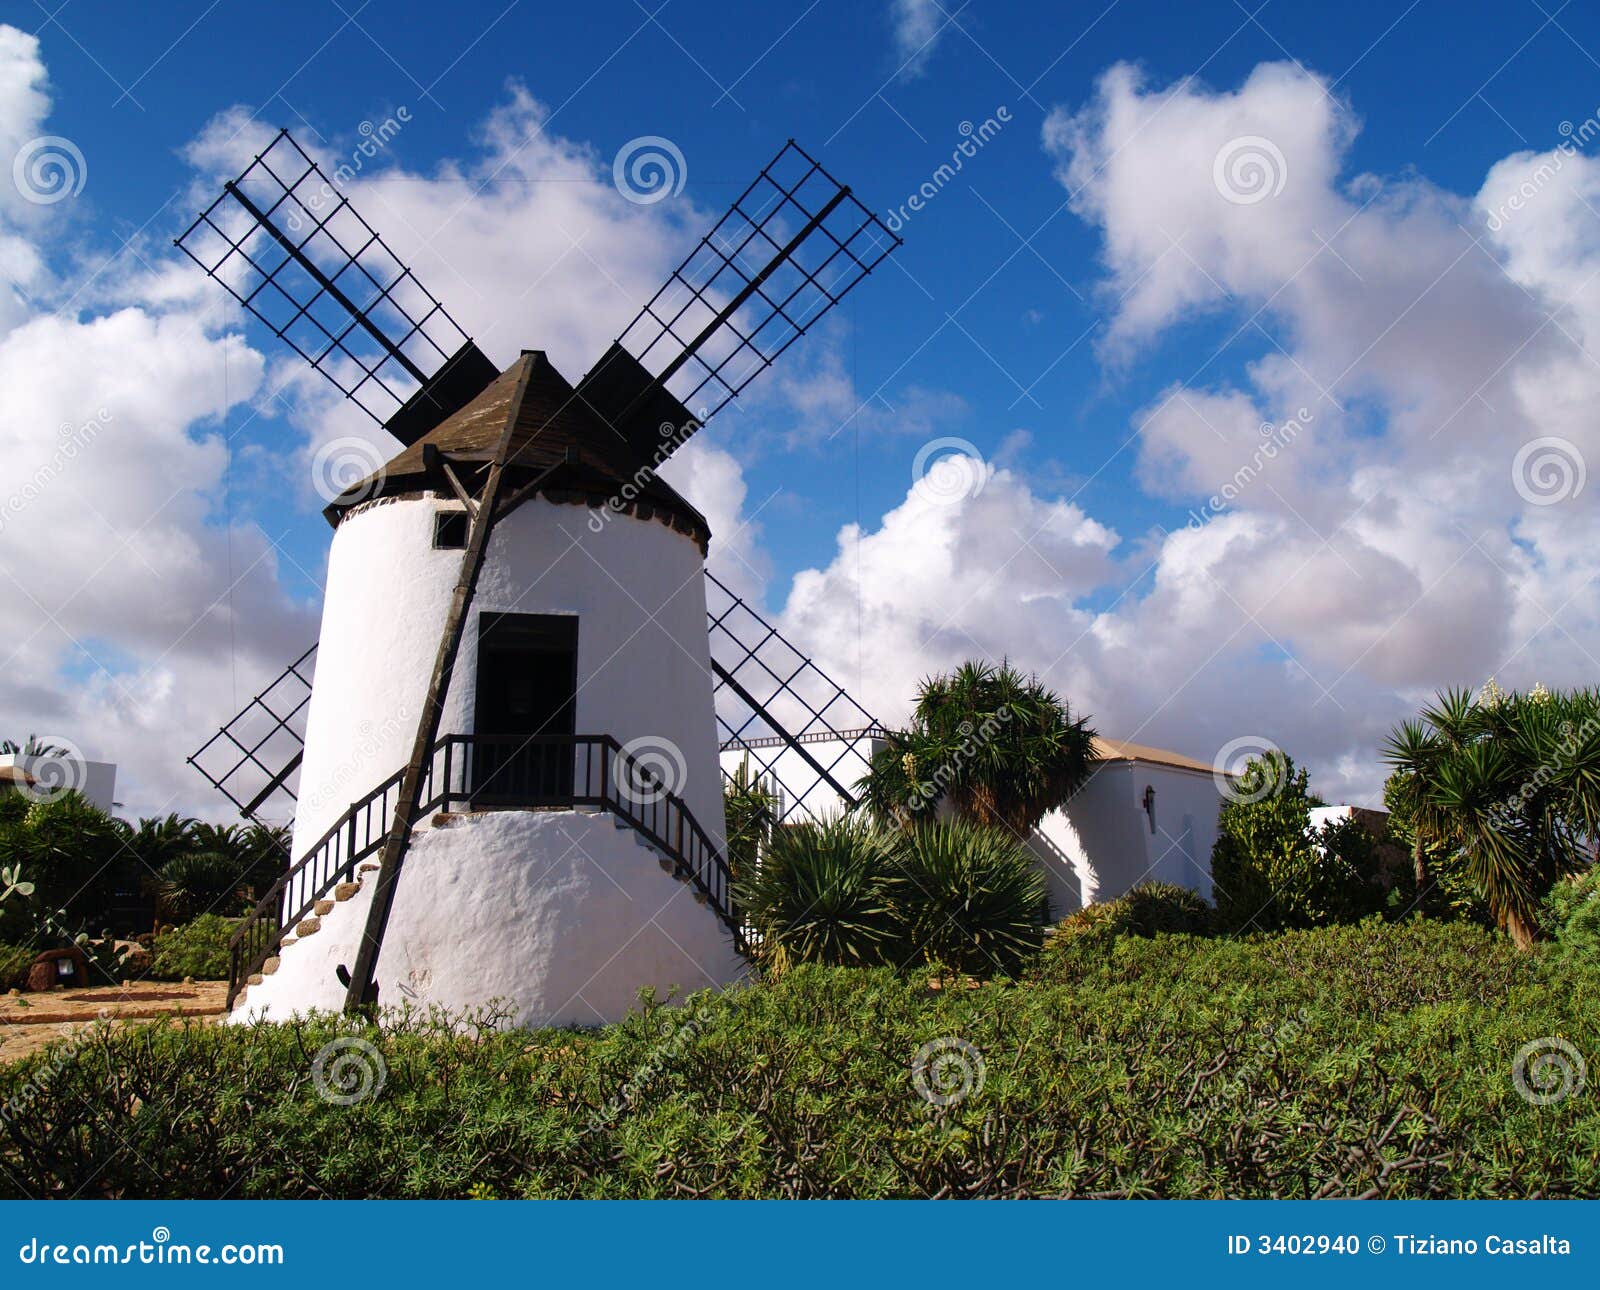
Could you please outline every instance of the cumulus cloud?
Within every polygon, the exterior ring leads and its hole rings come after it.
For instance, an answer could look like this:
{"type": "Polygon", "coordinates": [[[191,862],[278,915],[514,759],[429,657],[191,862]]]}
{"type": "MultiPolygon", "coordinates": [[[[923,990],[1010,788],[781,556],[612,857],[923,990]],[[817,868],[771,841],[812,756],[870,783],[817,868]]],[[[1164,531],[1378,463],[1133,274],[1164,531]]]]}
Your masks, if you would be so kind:
{"type": "Polygon", "coordinates": [[[783,620],[842,671],[857,658],[853,621],[828,607],[864,601],[867,699],[891,719],[906,710],[912,674],[980,652],[1039,669],[1114,734],[1205,755],[1247,732],[1275,740],[1314,766],[1325,792],[1370,798],[1383,779],[1376,748],[1390,725],[1436,686],[1479,683],[1492,672],[1511,685],[1592,683],[1597,605],[1591,543],[1596,491],[1575,489],[1588,462],[1600,460],[1600,432],[1587,412],[1600,392],[1598,277],[1600,165],[1577,148],[1509,157],[1491,167],[1479,194],[1455,194],[1421,179],[1348,174],[1346,156],[1361,123],[1326,81],[1293,65],[1264,64],[1235,89],[1151,85],[1131,66],[1109,69],[1088,104],[1051,113],[1042,137],[1073,210],[1100,236],[1108,323],[1100,351],[1117,380],[1136,380],[1141,362],[1179,324],[1212,326],[1218,355],[1188,378],[1167,383],[1136,416],[1135,482],[1174,508],[1166,524],[1125,541],[1018,473],[997,472],[983,492],[933,512],[909,498],[873,532],[842,534],[839,558],[796,579],[783,620]]]}

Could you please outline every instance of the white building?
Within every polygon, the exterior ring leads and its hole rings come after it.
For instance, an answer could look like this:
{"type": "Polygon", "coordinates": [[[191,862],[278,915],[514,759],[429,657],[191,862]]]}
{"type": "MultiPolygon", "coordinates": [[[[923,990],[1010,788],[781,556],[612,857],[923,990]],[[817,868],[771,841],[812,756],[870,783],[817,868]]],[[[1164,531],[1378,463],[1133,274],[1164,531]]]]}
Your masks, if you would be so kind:
{"type": "Polygon", "coordinates": [[[367,816],[350,809],[406,766],[462,561],[465,509],[436,475],[439,449],[462,471],[490,460],[510,417],[516,424],[504,457],[512,483],[535,491],[495,524],[446,696],[420,823],[401,871],[375,972],[381,1006],[439,1004],[455,1010],[503,1000],[521,1026],[613,1023],[635,1007],[641,987],[687,992],[736,980],[745,969],[716,897],[686,878],[672,856],[704,859],[695,831],[721,856],[723,825],[702,566],[709,533],[703,517],[661,480],[633,481],[634,467],[540,352],[528,352],[476,398],[328,509],[335,527],[299,786],[292,853],[299,859],[328,850],[326,866],[314,859],[284,897],[290,936],[256,968],[235,1020],[340,1007],[367,916],[388,794],[370,800],[367,816]],[[632,748],[660,779],[623,783],[620,747],[632,748]],[[357,853],[365,862],[320,897],[329,874],[357,853]]]}
{"type": "Polygon", "coordinates": [[[0,784],[20,788],[34,787],[46,793],[68,788],[76,789],[88,802],[108,814],[113,811],[117,768],[115,764],[83,759],[75,754],[46,756],[7,753],[0,755],[0,784]]]}
{"type": "MultiPolygon", "coordinates": [[[[1158,880],[1184,886],[1209,900],[1212,894],[1210,860],[1223,799],[1212,765],[1174,752],[1116,740],[1096,738],[1094,771],[1065,807],[1048,813],[1028,842],[1046,871],[1052,916],[1059,918],[1089,904],[1113,900],[1141,882],[1158,880]]],[[[798,752],[788,747],[773,762],[769,750],[728,744],[721,753],[723,772],[732,775],[742,762],[758,774],[765,753],[778,779],[797,795],[804,816],[821,817],[843,810],[842,799],[798,752]]],[[[865,773],[868,758],[884,744],[882,738],[846,732],[848,742],[825,736],[803,737],[806,750],[848,789],[865,773]]]]}

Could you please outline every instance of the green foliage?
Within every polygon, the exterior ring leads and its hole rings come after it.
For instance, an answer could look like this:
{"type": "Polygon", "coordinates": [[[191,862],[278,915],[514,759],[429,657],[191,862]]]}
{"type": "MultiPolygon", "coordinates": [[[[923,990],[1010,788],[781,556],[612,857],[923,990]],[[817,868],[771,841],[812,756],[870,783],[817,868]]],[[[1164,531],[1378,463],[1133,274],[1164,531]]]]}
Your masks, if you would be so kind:
{"type": "Polygon", "coordinates": [[[1046,915],[1046,883],[1038,860],[1005,831],[958,821],[916,825],[897,842],[901,879],[893,889],[902,945],[911,956],[973,975],[1014,974],[1039,947],[1046,915]]]}
{"type": "Polygon", "coordinates": [[[1399,724],[1385,744],[1385,758],[1399,773],[1394,793],[1418,836],[1456,856],[1497,922],[1524,948],[1540,936],[1539,906],[1559,878],[1582,869],[1593,857],[1593,839],[1600,835],[1600,691],[1582,690],[1553,694],[1538,687],[1527,694],[1506,694],[1491,684],[1477,698],[1462,689],[1444,692],[1414,720],[1399,724]]]}
{"type": "Polygon", "coordinates": [[[1600,969],[1600,867],[1592,867],[1583,873],[1571,876],[1555,884],[1546,898],[1541,915],[1541,923],[1547,934],[1556,940],[1561,955],[1600,969]]]}
{"type": "Polygon", "coordinates": [[[776,829],[755,872],[742,875],[736,885],[736,901],[759,934],[757,950],[768,966],[780,969],[792,962],[856,965],[883,963],[892,953],[898,932],[892,892],[898,880],[897,837],[860,816],[845,816],[819,823],[803,823],[776,829]]]}
{"type": "Polygon", "coordinates": [[[1121,937],[1150,937],[1158,935],[1206,935],[1213,930],[1217,916],[1211,906],[1188,888],[1151,880],[1138,885],[1116,900],[1090,905],[1071,914],[1054,928],[1046,942],[1038,971],[1046,976],[1063,974],[1064,965],[1112,953],[1121,937]]]}
{"type": "Polygon", "coordinates": [[[904,966],[925,960],[971,974],[1013,973],[1040,942],[1045,914],[1045,883],[1036,860],[1004,832],[956,821],[892,831],[859,816],[844,816],[820,824],[806,823],[776,829],[756,872],[738,885],[738,902],[759,934],[757,953],[769,967],[783,969],[795,963],[904,966]]]}
{"type": "Polygon", "coordinates": [[[37,951],[28,947],[0,943],[0,990],[19,989],[24,988],[29,969],[37,956],[37,951]]]}
{"type": "MultiPolygon", "coordinates": [[[[1550,977],[1544,955],[1518,955],[1504,937],[1469,924],[1407,919],[1248,938],[1127,937],[1098,962],[1073,964],[1069,977],[931,990],[929,975],[803,966],[770,983],[690,999],[671,1011],[651,1001],[625,1023],[592,1032],[442,1031],[439,1018],[411,1016],[359,1029],[333,1016],[275,1026],[160,1025],[104,1029],[0,1071],[0,1101],[17,1108],[0,1141],[0,1194],[178,1197],[949,1197],[1568,1197],[1600,1194],[1600,1103],[1591,1087],[1545,1107],[1524,1102],[1511,1079],[1517,1051],[1536,1036],[1564,1036],[1585,1054],[1600,1052],[1600,1016],[1591,1004],[1596,975],[1550,977]],[[320,1098],[310,1068],[325,1044],[370,1043],[384,1075],[350,1106],[320,1098]],[[983,1060],[966,1096],[935,1106],[917,1094],[912,1065],[928,1043],[957,1038],[983,1060]]],[[[375,1058],[346,1048],[375,1072],[375,1058]]]]}
{"type": "Polygon", "coordinates": [[[240,912],[244,897],[246,873],[245,867],[235,855],[209,851],[177,855],[161,868],[155,885],[159,911],[168,921],[182,923],[207,913],[230,914],[240,912]]]}
{"type": "Polygon", "coordinates": [[[736,879],[742,874],[753,872],[755,861],[775,825],[776,797],[757,775],[752,773],[748,759],[744,759],[724,781],[723,796],[728,862],[736,879]]]}
{"type": "Polygon", "coordinates": [[[1296,768],[1289,755],[1276,750],[1249,762],[1219,812],[1218,837],[1212,853],[1212,871],[1219,924],[1229,931],[1261,931],[1357,920],[1384,909],[1388,894],[1380,880],[1376,838],[1356,820],[1336,821],[1313,830],[1309,812],[1319,802],[1309,792],[1307,771],[1296,768]]]}
{"type": "Polygon", "coordinates": [[[1092,767],[1094,733],[1083,716],[1072,718],[1065,702],[1033,677],[1026,676],[1003,661],[999,666],[971,660],[949,674],[923,679],[909,729],[892,734],[872,758],[868,772],[856,786],[864,802],[879,820],[906,823],[933,818],[940,803],[948,802],[957,815],[972,822],[1006,828],[1021,838],[1029,834],[1046,812],[1063,804],[1087,777],[1092,767]]]}
{"type": "Polygon", "coordinates": [[[0,934],[21,942],[41,932],[41,918],[47,911],[66,924],[100,927],[106,923],[111,894],[120,883],[136,882],[129,872],[135,860],[123,846],[116,822],[74,791],[47,802],[31,802],[21,795],[8,795],[7,808],[0,816],[0,865],[21,870],[36,887],[30,900],[5,902],[0,908],[0,934]]]}
{"type": "Polygon", "coordinates": [[[171,928],[155,936],[149,977],[160,980],[215,980],[227,978],[229,969],[228,941],[239,925],[239,920],[207,912],[180,926],[171,928]]]}

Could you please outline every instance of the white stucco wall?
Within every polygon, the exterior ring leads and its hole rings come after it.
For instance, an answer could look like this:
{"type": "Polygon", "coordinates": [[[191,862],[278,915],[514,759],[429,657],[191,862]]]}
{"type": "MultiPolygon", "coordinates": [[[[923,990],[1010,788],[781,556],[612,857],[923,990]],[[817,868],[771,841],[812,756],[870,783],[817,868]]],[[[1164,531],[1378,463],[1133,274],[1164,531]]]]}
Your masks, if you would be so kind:
{"type": "Polygon", "coordinates": [[[1059,918],[1085,905],[1113,900],[1141,882],[1158,880],[1187,887],[1209,900],[1212,894],[1210,859],[1222,800],[1211,774],[1143,761],[1109,761],[1101,764],[1065,807],[1047,815],[1029,843],[1047,870],[1053,914],[1059,918]],[[1144,805],[1145,787],[1155,788],[1154,831],[1144,805]]]}
{"type": "MultiPolygon", "coordinates": [[[[769,766],[790,799],[784,802],[785,810],[796,804],[799,809],[785,816],[790,821],[826,819],[842,812],[844,804],[839,795],[795,749],[766,747],[750,750],[733,747],[721,752],[721,769],[728,775],[733,775],[741,764],[747,763],[751,776],[765,776],[769,766]]],[[[869,758],[882,744],[883,740],[863,738],[852,745],[839,741],[825,740],[804,744],[808,752],[842,785],[853,792],[855,783],[869,770],[869,758]]]]}
{"type": "MultiPolygon", "coordinates": [[[[523,1024],[584,1024],[617,1019],[633,1006],[640,986],[697,988],[733,980],[744,971],[726,928],[610,816],[565,812],[487,812],[419,831],[406,858],[376,975],[385,1007],[409,999],[460,1007],[505,996],[523,1024]]],[[[719,851],[724,837],[701,554],[694,541],[660,523],[618,514],[591,531],[588,510],[535,498],[496,525],[446,697],[440,733],[471,733],[477,671],[478,615],[487,612],[574,615],[579,619],[575,732],[675,747],[684,773],[671,783],[719,851]]],[[[343,519],[333,539],[294,833],[297,860],[357,800],[401,767],[409,754],[463,552],[433,549],[434,516],[458,506],[429,497],[374,504],[343,519]]],[[[334,968],[351,965],[373,885],[369,880],[356,898],[338,905],[315,935],[285,948],[278,971],[250,991],[244,1013],[272,1015],[342,1003],[334,968]]]]}
{"type": "Polygon", "coordinates": [[[65,785],[73,787],[90,803],[105,813],[113,812],[117,769],[115,764],[73,758],[67,761],[20,754],[0,754],[0,766],[13,766],[37,777],[45,789],[53,790],[65,785]]]}
{"type": "MultiPolygon", "coordinates": [[[[486,612],[578,615],[577,733],[610,734],[624,744],[636,738],[666,739],[681,750],[687,774],[677,790],[719,849],[723,830],[701,554],[693,540],[657,522],[615,515],[596,534],[588,528],[588,509],[533,499],[496,526],[466,627],[440,727],[441,733],[470,733],[476,680],[477,615],[486,612]]],[[[434,514],[456,505],[423,498],[375,504],[344,519],[332,540],[315,684],[308,711],[294,847],[297,858],[356,800],[405,764],[463,553],[433,549],[434,514]]]]}
{"type": "MultiPolygon", "coordinates": [[[[407,858],[376,969],[381,1007],[440,1005],[456,1011],[501,1000],[511,1007],[515,1025],[598,1025],[619,1020],[636,1006],[639,988],[652,985],[661,997],[676,986],[680,995],[738,980],[746,971],[729,934],[710,909],[695,902],[692,888],[668,875],[631,829],[617,829],[609,813],[499,811],[452,817],[417,832],[407,858]]],[[[298,1011],[342,1008],[344,993],[334,970],[352,964],[374,886],[369,874],[360,892],[323,917],[318,932],[285,948],[278,970],[250,988],[232,1020],[282,1020],[298,1011]]]]}

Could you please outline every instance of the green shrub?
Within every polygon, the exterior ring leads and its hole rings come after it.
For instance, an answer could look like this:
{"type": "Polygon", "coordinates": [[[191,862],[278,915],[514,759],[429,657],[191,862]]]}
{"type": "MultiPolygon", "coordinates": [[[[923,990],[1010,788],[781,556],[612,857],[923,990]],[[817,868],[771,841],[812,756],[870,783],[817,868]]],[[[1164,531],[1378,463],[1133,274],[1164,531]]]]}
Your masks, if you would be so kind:
{"type": "Polygon", "coordinates": [[[1309,794],[1307,773],[1279,750],[1249,762],[1219,814],[1218,837],[1212,853],[1212,870],[1219,925],[1233,931],[1262,931],[1356,921],[1386,908],[1388,894],[1380,879],[1377,839],[1354,819],[1333,822],[1313,831],[1309,812],[1319,802],[1309,794]]]}
{"type": "Polygon", "coordinates": [[[214,914],[202,914],[187,924],[164,931],[154,939],[150,977],[159,980],[209,980],[226,979],[229,972],[228,940],[239,925],[239,920],[214,914]]]}
{"type": "Polygon", "coordinates": [[[1600,967],[1600,865],[1556,883],[1544,901],[1541,919],[1545,932],[1555,940],[1562,955],[1600,967]]]}
{"type": "Polygon", "coordinates": [[[809,822],[775,829],[755,872],[737,878],[735,899],[758,934],[756,951],[768,967],[780,969],[791,963],[806,962],[840,965],[864,965],[884,962],[894,946],[898,928],[891,901],[898,865],[896,836],[859,816],[842,816],[818,824],[809,822]]]}
{"type": "Polygon", "coordinates": [[[1112,953],[1120,938],[1165,935],[1205,935],[1213,930],[1216,912],[1194,892],[1174,884],[1152,881],[1140,884],[1117,899],[1084,907],[1068,916],[1051,931],[1040,970],[1046,975],[1061,974],[1064,963],[1112,953]]]}
{"type": "Polygon", "coordinates": [[[1518,1051],[1540,1036],[1563,1036],[1591,1060],[1600,1052],[1600,1016],[1591,1003],[1600,972],[1578,976],[1473,925],[1409,919],[1231,939],[1125,936],[1110,957],[1075,968],[1073,977],[931,990],[930,974],[801,966],[772,982],[692,998],[670,1011],[651,1001],[623,1024],[590,1031],[444,1033],[437,1018],[410,1016],[359,1028],[332,1016],[288,1025],[112,1027],[0,1070],[0,1102],[17,1108],[0,1135],[0,1194],[190,1197],[528,1197],[1269,1197],[1594,1197],[1600,1193],[1600,1102],[1589,1088],[1545,1106],[1523,1100],[1512,1078],[1518,1051]],[[333,1041],[372,1074],[367,1095],[346,1106],[319,1096],[312,1064],[333,1041]],[[917,1073],[932,1050],[963,1066],[965,1095],[933,1103],[918,1094],[917,1073]]]}
{"type": "Polygon", "coordinates": [[[0,943],[0,990],[19,989],[24,988],[29,969],[37,956],[37,951],[29,948],[0,943]]]}
{"type": "Polygon", "coordinates": [[[1045,879],[1037,858],[1004,830],[955,821],[918,825],[903,834],[899,846],[902,880],[892,889],[901,939],[909,958],[940,964],[971,975],[1012,974],[1040,947],[1047,910],[1045,879]]]}

